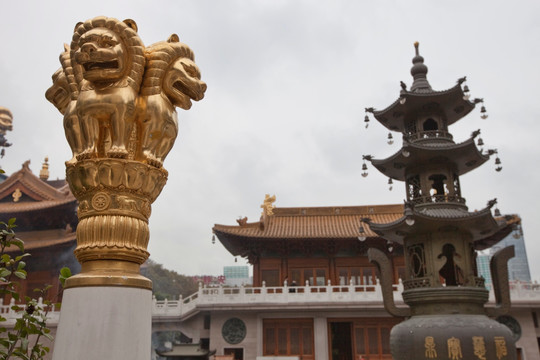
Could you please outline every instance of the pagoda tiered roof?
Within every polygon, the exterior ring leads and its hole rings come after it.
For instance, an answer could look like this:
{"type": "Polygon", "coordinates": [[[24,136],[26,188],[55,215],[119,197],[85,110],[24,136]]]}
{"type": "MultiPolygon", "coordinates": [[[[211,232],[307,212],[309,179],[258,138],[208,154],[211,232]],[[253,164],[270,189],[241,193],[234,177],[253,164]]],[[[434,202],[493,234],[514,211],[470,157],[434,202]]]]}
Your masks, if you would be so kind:
{"type": "Polygon", "coordinates": [[[520,223],[521,219],[516,215],[510,215],[494,218],[491,213],[491,205],[479,211],[470,212],[465,209],[456,207],[445,207],[435,203],[433,207],[425,206],[419,210],[412,208],[406,208],[403,216],[391,222],[383,223],[370,218],[366,221],[367,227],[378,235],[396,243],[403,244],[404,239],[411,234],[426,233],[430,233],[440,231],[459,231],[470,234],[476,250],[482,250],[495,244],[508,235],[512,230],[515,224],[520,223]]]}
{"type": "Polygon", "coordinates": [[[459,81],[458,84],[449,89],[441,91],[436,91],[429,89],[419,89],[416,91],[410,91],[402,90],[400,96],[396,101],[386,108],[382,110],[374,110],[373,115],[383,126],[393,131],[406,132],[405,125],[408,121],[407,115],[416,114],[428,110],[432,111],[437,110],[444,114],[448,126],[458,121],[472,111],[475,107],[475,103],[464,99],[464,94],[459,81]]]}
{"type": "Polygon", "coordinates": [[[446,142],[439,142],[413,143],[405,142],[402,148],[393,155],[385,159],[371,159],[371,163],[382,173],[391,178],[402,181],[406,181],[406,169],[416,166],[418,164],[428,164],[433,163],[440,164],[446,162],[452,162],[455,166],[456,174],[461,176],[475,169],[484,163],[489,160],[489,156],[482,153],[477,149],[473,136],[470,139],[458,144],[446,142]]]}

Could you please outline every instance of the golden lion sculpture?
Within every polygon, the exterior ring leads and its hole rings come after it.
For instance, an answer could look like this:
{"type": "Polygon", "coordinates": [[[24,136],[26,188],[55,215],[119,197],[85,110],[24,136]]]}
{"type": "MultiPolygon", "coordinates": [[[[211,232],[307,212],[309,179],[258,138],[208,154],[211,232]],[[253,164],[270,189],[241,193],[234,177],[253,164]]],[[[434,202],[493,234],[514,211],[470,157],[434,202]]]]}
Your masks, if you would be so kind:
{"type": "Polygon", "coordinates": [[[115,19],[99,17],[80,24],[76,27],[71,46],[71,59],[77,64],[74,68],[75,77],[80,79],[80,89],[76,105],[76,112],[80,122],[81,128],[82,152],[78,155],[79,159],[105,156],[124,158],[128,157],[128,142],[134,128],[136,112],[135,105],[141,82],[145,63],[143,43],[137,34],[137,27],[133,21],[121,22],[115,19]]]}
{"type": "Polygon", "coordinates": [[[159,42],[146,49],[145,53],[147,61],[145,75],[141,91],[140,108],[143,109],[140,121],[141,127],[142,155],[148,163],[157,167],[161,167],[165,158],[171,149],[177,136],[178,130],[178,123],[175,105],[186,110],[191,109],[191,100],[197,101],[203,99],[206,88],[206,84],[200,80],[201,76],[199,69],[195,63],[193,53],[187,45],[180,43],[177,34],[172,34],[166,42],[159,42]]]}
{"type": "Polygon", "coordinates": [[[0,135],[5,135],[7,131],[11,131],[13,127],[12,123],[13,121],[13,117],[11,112],[8,108],[0,107],[0,135]]]}
{"type": "Polygon", "coordinates": [[[165,158],[171,149],[178,133],[177,106],[187,110],[191,107],[191,100],[202,100],[207,86],[200,78],[200,72],[194,61],[194,54],[188,46],[180,42],[177,35],[173,34],[169,39],[146,48],[137,33],[137,24],[132,20],[119,21],[113,18],[97,17],[76,25],[71,44],[60,56],[61,67],[53,74],[53,85],[46,91],[46,97],[64,116],[64,128],[68,142],[73,152],[73,157],[68,163],[72,164],[86,159],[119,158],[141,161],[158,168],[162,167],[165,158]]]}
{"type": "Polygon", "coordinates": [[[70,53],[70,49],[68,45],[64,43],[64,51],[59,57],[62,67],[55,72],[52,76],[53,84],[46,92],[46,97],[64,116],[64,128],[67,141],[73,153],[73,158],[68,162],[73,164],[76,160],[76,156],[82,152],[81,133],[79,119],[76,112],[76,102],[79,91],[71,63],[70,53]]]}
{"type": "Polygon", "coordinates": [[[148,258],[149,220],[152,205],[165,185],[168,175],[162,164],[174,144],[178,131],[178,121],[175,107],[190,109],[192,100],[198,101],[203,98],[206,89],[190,48],[173,35],[169,39],[146,48],[137,33],[137,24],[132,20],[120,21],[114,18],[96,17],[76,25],[70,46],[66,46],[60,57],[61,68],[54,73],[52,86],[46,91],[46,98],[63,114],[65,134],[73,153],[73,158],[66,162],[66,178],[74,195],[79,200],[76,257],[82,265],[83,271],[66,282],[67,287],[104,285],[127,286],[152,289],[151,281],[139,275],[139,266],[148,258]]]}

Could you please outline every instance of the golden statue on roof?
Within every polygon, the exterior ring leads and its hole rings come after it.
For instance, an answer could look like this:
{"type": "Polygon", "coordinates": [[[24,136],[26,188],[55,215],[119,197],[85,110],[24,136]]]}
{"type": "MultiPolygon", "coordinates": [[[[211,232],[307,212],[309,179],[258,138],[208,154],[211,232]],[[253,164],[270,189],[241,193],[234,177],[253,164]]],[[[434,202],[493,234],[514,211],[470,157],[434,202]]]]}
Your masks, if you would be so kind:
{"type": "Polygon", "coordinates": [[[12,126],[13,117],[11,112],[8,108],[0,107],[0,133],[1,135],[5,135],[7,131],[11,131],[13,127],[12,126]]]}
{"type": "Polygon", "coordinates": [[[262,205],[260,206],[263,210],[262,215],[265,216],[269,216],[273,215],[273,209],[276,207],[272,204],[276,201],[276,197],[275,195],[271,196],[269,194],[265,194],[265,198],[262,205]]]}
{"type": "Polygon", "coordinates": [[[181,42],[176,34],[171,35],[168,40],[145,47],[137,32],[138,28],[134,20],[119,20],[101,16],[76,24],[70,46],[65,45],[60,57],[61,66],[52,76],[53,84],[46,92],[46,97],[64,116],[64,131],[74,157],[66,163],[67,181],[80,204],[78,212],[80,221],[77,230],[78,245],[75,253],[82,266],[82,274],[69,280],[68,286],[108,284],[149,287],[149,281],[138,274],[139,266],[150,256],[146,250],[149,238],[148,223],[152,204],[160,193],[167,180],[167,172],[163,167],[163,162],[174,144],[178,131],[176,107],[188,110],[192,102],[203,99],[206,88],[190,48],[181,42]],[[118,276],[109,276],[111,266],[121,271],[118,276]],[[133,276],[122,276],[127,271],[133,276]]]}

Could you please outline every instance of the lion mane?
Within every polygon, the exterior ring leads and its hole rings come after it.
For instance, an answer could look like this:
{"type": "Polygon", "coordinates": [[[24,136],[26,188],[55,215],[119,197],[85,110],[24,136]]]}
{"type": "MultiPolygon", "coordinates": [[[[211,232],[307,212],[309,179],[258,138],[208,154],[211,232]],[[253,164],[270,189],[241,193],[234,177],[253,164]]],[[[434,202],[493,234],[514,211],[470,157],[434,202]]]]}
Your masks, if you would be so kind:
{"type": "Polygon", "coordinates": [[[97,17],[76,25],[70,48],[70,58],[72,62],[74,78],[78,85],[79,92],[76,104],[76,112],[81,130],[81,152],[77,156],[78,160],[102,156],[128,158],[130,142],[135,120],[135,106],[145,66],[144,45],[137,33],[137,26],[133,20],[120,21],[113,18],[97,17]]]}
{"type": "Polygon", "coordinates": [[[155,43],[146,49],[145,54],[147,60],[141,93],[142,117],[139,121],[141,128],[141,145],[142,157],[150,164],[157,167],[161,167],[165,158],[174,144],[178,131],[178,123],[175,105],[188,110],[191,106],[190,98],[197,101],[203,98],[206,84],[200,80],[200,72],[194,61],[194,55],[192,51],[187,45],[180,42],[177,35],[173,33],[167,41],[155,43]],[[190,72],[185,71],[184,64],[178,64],[183,61],[189,63],[190,72]],[[168,76],[173,79],[168,82],[166,80],[168,76]]]}
{"type": "MultiPolygon", "coordinates": [[[[123,40],[125,44],[129,49],[128,57],[131,57],[125,63],[129,68],[129,73],[120,83],[115,86],[120,87],[129,86],[138,93],[143,75],[145,64],[144,49],[144,45],[137,33],[137,26],[133,20],[128,19],[123,22],[115,18],[97,17],[96,18],[88,20],[83,23],[78,23],[75,29],[71,44],[71,58],[73,59],[75,53],[79,48],[79,41],[82,35],[95,28],[105,28],[110,30],[119,35],[123,40]]],[[[83,69],[80,65],[75,68],[75,75],[82,88],[90,85],[83,78],[82,73],[83,69]]]]}

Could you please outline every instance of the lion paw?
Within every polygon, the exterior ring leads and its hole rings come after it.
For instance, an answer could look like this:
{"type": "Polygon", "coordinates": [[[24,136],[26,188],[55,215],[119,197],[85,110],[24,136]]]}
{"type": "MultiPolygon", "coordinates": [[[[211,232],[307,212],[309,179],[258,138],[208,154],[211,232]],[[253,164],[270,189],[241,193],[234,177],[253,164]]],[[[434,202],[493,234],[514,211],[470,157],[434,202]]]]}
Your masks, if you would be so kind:
{"type": "Polygon", "coordinates": [[[81,153],[76,155],[76,159],[79,161],[90,159],[94,157],[95,153],[95,151],[91,150],[86,150],[81,153]]]}
{"type": "Polygon", "coordinates": [[[73,165],[77,163],[78,155],[77,156],[73,156],[73,158],[65,162],[66,166],[69,165],[73,165]]]}
{"type": "Polygon", "coordinates": [[[127,158],[128,156],[128,151],[127,151],[124,149],[116,147],[114,147],[107,151],[107,157],[112,158],[127,158]]]}
{"type": "Polygon", "coordinates": [[[163,165],[162,161],[159,160],[152,155],[145,152],[146,160],[147,164],[148,164],[157,168],[161,168],[163,165]]]}

